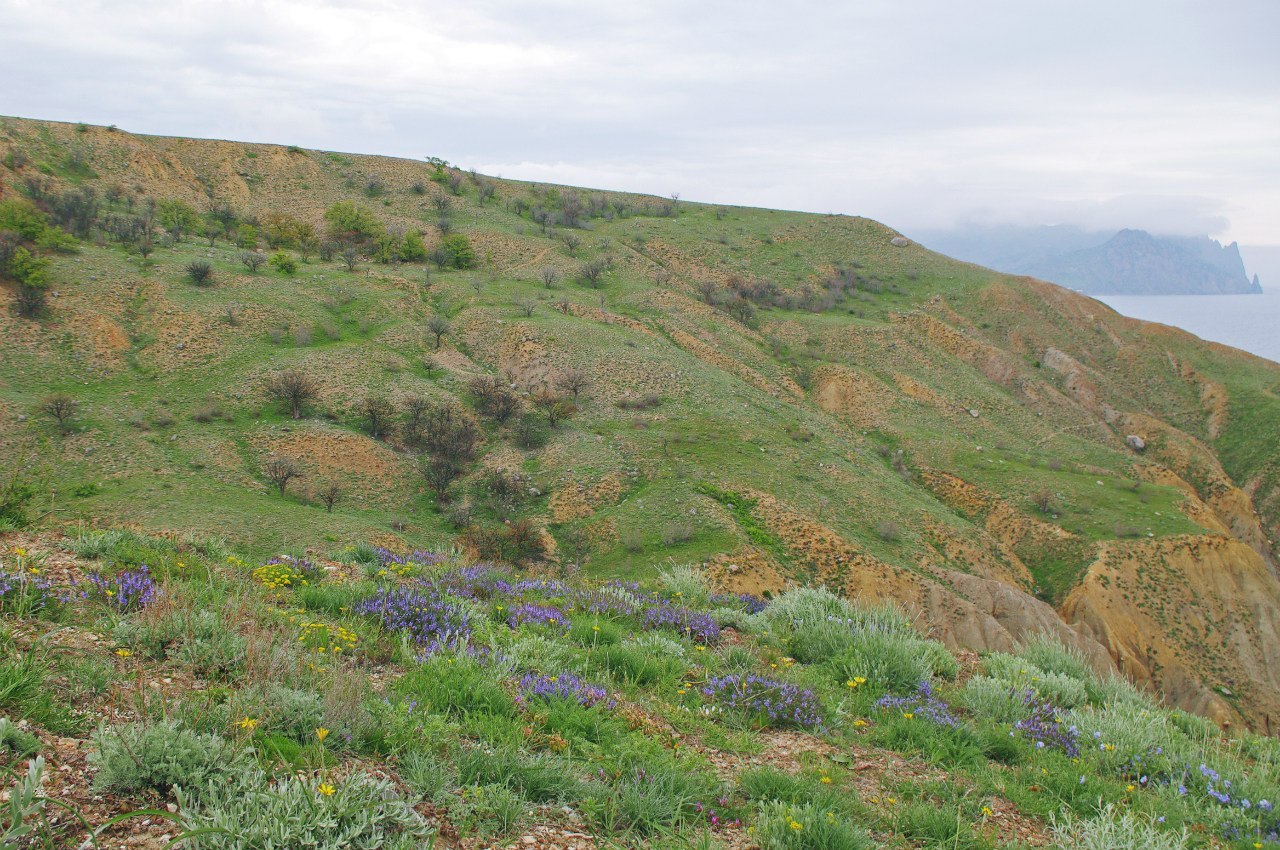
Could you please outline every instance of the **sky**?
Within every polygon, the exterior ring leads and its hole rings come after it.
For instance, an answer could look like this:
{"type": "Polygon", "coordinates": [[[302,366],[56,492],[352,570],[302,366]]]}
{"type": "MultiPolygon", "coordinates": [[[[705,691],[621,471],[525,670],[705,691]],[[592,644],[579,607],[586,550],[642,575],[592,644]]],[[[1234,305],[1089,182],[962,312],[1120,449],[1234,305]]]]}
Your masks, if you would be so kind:
{"type": "Polygon", "coordinates": [[[115,125],[132,132],[234,139],[417,158],[432,156],[505,177],[653,193],[700,201],[871,216],[905,232],[977,223],[1070,224],[1096,229],[1138,227],[1161,233],[1204,234],[1252,245],[1280,245],[1280,2],[1273,0],[1034,0],[893,0],[760,2],[549,0],[538,2],[395,0],[265,0],[261,2],[0,0],[0,114],[115,125]]]}

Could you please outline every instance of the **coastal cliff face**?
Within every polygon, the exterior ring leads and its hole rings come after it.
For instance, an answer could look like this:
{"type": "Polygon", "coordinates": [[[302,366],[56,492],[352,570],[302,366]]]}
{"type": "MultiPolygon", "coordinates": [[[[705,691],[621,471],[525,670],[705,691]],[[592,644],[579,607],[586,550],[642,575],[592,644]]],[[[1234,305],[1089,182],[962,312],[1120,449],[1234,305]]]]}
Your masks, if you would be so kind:
{"type": "MultiPolygon", "coordinates": [[[[1116,670],[1173,705],[1273,733],[1280,704],[1280,596],[1274,545],[1280,530],[1280,367],[1182,332],[1122,317],[1102,304],[1056,285],[954,262],[865,219],[710,206],[497,180],[424,163],[233,142],[141,137],[118,131],[9,119],[0,124],[0,199],[30,195],[57,218],[57,199],[92,190],[100,221],[71,253],[52,253],[49,313],[36,322],[13,315],[14,285],[0,284],[0,462],[47,480],[61,517],[219,535],[261,553],[370,539],[405,547],[461,537],[481,555],[489,535],[526,520],[542,538],[544,557],[529,569],[582,569],[603,576],[639,575],[668,560],[704,563],[723,589],[760,592],[811,583],[904,606],[922,630],[957,648],[1004,651],[1047,631],[1080,650],[1098,671],[1116,670]],[[447,503],[423,484],[413,441],[400,435],[399,405],[416,396],[476,411],[478,377],[497,377],[519,397],[537,441],[485,415],[477,459],[461,470],[447,503]],[[467,236],[476,268],[334,256],[282,240],[301,267],[295,274],[248,267],[244,252],[274,253],[266,235],[288,218],[327,240],[326,211],[342,200],[364,208],[389,235],[420,231],[428,253],[445,245],[446,231],[467,236]],[[111,229],[149,209],[148,199],[233,211],[244,228],[226,235],[157,237],[148,257],[114,239],[111,229]],[[312,376],[319,389],[300,420],[281,413],[264,390],[264,378],[287,368],[312,376]],[[566,419],[549,428],[534,400],[576,369],[586,387],[565,400],[566,419]],[[265,458],[294,458],[306,489],[281,499],[260,472],[265,458]],[[54,391],[78,398],[77,426],[59,435],[35,410],[54,391]],[[526,496],[498,506],[487,483],[495,472],[519,472],[526,496]],[[391,433],[371,435],[366,400],[377,395],[398,406],[391,433]],[[345,500],[328,514],[310,488],[340,480],[345,500]],[[195,286],[184,271],[193,261],[212,264],[212,284],[195,286]]],[[[1172,242],[1129,231],[1071,261],[1084,274],[1101,262],[1161,291],[1198,256],[1196,287],[1225,287],[1244,272],[1234,247],[1172,242]]]]}
{"type": "Polygon", "coordinates": [[[1054,257],[1019,271],[1090,294],[1105,295],[1243,294],[1261,292],[1260,281],[1248,277],[1236,242],[1223,246],[1210,238],[1156,237],[1144,231],[1127,229],[1119,232],[1104,244],[1054,257]]]}
{"type": "Polygon", "coordinates": [[[1262,287],[1256,274],[1251,278],[1247,273],[1237,243],[1224,245],[1208,237],[1164,236],[1130,228],[1115,232],[1093,232],[1067,227],[1026,228],[994,227],[934,232],[922,235],[923,242],[955,257],[1011,273],[1031,276],[1091,295],[1203,295],[1260,293],[1262,287]]]}

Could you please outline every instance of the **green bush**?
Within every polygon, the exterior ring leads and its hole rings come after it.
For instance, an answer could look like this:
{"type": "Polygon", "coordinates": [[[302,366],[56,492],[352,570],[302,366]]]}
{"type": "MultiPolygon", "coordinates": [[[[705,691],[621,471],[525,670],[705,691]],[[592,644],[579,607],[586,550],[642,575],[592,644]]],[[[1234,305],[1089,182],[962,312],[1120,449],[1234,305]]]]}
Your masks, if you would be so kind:
{"type": "Polygon", "coordinates": [[[399,773],[403,781],[413,790],[422,795],[430,802],[436,805],[441,805],[448,801],[450,792],[459,785],[458,771],[453,758],[439,758],[432,753],[424,752],[418,749],[411,749],[399,758],[399,773]]]}
{"type": "Polygon", "coordinates": [[[592,657],[593,662],[596,667],[619,681],[643,686],[651,685],[678,675],[684,666],[668,657],[654,654],[633,642],[604,647],[592,657]]]}
{"type": "Polygon", "coordinates": [[[404,262],[421,262],[427,259],[428,253],[422,238],[421,233],[416,230],[409,230],[404,234],[399,247],[399,259],[404,262]]]}
{"type": "Polygon", "coordinates": [[[0,708],[15,719],[27,719],[57,734],[70,734],[79,730],[83,724],[81,717],[63,701],[52,687],[46,648],[42,643],[22,651],[8,651],[0,659],[0,708]]]}
{"type": "Polygon", "coordinates": [[[696,773],[682,767],[651,763],[624,768],[611,783],[593,783],[580,805],[581,810],[596,827],[606,833],[628,832],[645,837],[663,834],[691,819],[700,800],[709,798],[710,785],[696,773]]]}
{"type": "Polygon", "coordinates": [[[768,766],[743,771],[738,780],[741,791],[748,800],[759,803],[779,802],[797,806],[812,806],[823,811],[831,811],[842,817],[852,816],[855,802],[851,796],[832,786],[822,784],[818,777],[793,775],[768,766]]]}
{"type": "Polygon", "coordinates": [[[581,791],[581,784],[571,764],[563,758],[544,753],[529,754],[510,747],[487,749],[479,747],[458,747],[451,760],[456,767],[459,783],[465,786],[481,785],[506,787],[518,793],[526,800],[536,803],[574,800],[581,791]]]}
{"type": "Polygon", "coordinates": [[[836,681],[841,683],[858,678],[866,678],[868,690],[902,694],[914,691],[920,682],[929,678],[931,671],[918,639],[877,631],[865,631],[855,634],[852,646],[831,660],[828,666],[833,670],[836,681]]]}
{"type": "Polygon", "coordinates": [[[370,241],[384,232],[384,227],[371,212],[351,201],[340,201],[329,207],[324,217],[328,225],[330,239],[345,244],[355,244],[370,241]]]}
{"type": "Polygon", "coordinates": [[[754,838],[762,850],[870,850],[874,845],[867,834],[834,813],[813,805],[794,805],[783,802],[770,802],[759,807],[754,838]]]}
{"type": "Polygon", "coordinates": [[[415,699],[424,709],[455,718],[478,713],[504,717],[514,717],[517,711],[513,700],[501,686],[493,671],[464,655],[455,656],[441,654],[430,657],[419,669],[410,671],[395,684],[398,694],[415,699]]]}
{"type": "Polygon", "coordinates": [[[1067,646],[1050,634],[1040,633],[1016,654],[1045,672],[1071,677],[1085,683],[1094,682],[1096,679],[1083,655],[1078,651],[1067,646]]]}
{"type": "Polygon", "coordinates": [[[787,641],[788,653],[798,661],[805,664],[818,664],[828,661],[853,648],[855,641],[854,633],[841,622],[821,622],[803,625],[797,628],[787,641]]]}
{"type": "Polygon", "coordinates": [[[444,237],[441,242],[440,248],[445,253],[447,266],[458,269],[469,269],[477,267],[477,259],[469,239],[465,234],[453,233],[444,237]]]}
{"type": "Polygon", "coordinates": [[[873,739],[885,746],[900,752],[917,753],[937,764],[950,767],[979,765],[986,760],[979,741],[971,728],[965,725],[954,727],[942,726],[921,718],[907,718],[894,713],[883,718],[873,732],[873,739]]]}
{"type": "Polygon", "coordinates": [[[525,818],[529,811],[529,805],[523,798],[512,790],[502,785],[472,785],[462,789],[460,802],[453,807],[452,818],[468,829],[484,836],[496,836],[508,834],[525,818]]]}
{"type": "Polygon", "coordinates": [[[177,652],[177,658],[202,677],[222,681],[232,681],[240,674],[246,658],[247,646],[244,638],[232,629],[227,628],[220,615],[207,609],[182,616],[184,632],[183,642],[177,652]]]}
{"type": "Polygon", "coordinates": [[[94,781],[95,790],[129,794],[149,788],[164,793],[177,786],[192,794],[203,794],[211,781],[218,785],[246,772],[252,763],[251,752],[217,735],[194,732],[171,720],[154,724],[132,724],[111,727],[101,726],[92,735],[94,750],[89,756],[89,762],[97,771],[94,781]]]}
{"type": "Polygon", "coordinates": [[[282,274],[290,276],[294,275],[298,270],[298,262],[292,255],[284,251],[278,251],[269,258],[269,265],[274,269],[282,274]]]}
{"type": "Polygon", "coordinates": [[[1020,695],[1032,689],[1041,697],[1062,708],[1072,708],[1083,705],[1089,701],[1089,692],[1085,682],[1073,676],[1058,672],[1049,672],[1021,657],[1000,653],[993,653],[984,659],[984,665],[989,675],[1020,695]]]}
{"type": "Polygon", "coordinates": [[[990,677],[981,675],[969,678],[960,694],[958,702],[976,716],[993,720],[1002,723],[1014,723],[1027,717],[1030,711],[1024,699],[1024,692],[1012,687],[1008,682],[990,677]]]}
{"type": "Polygon", "coordinates": [[[987,842],[976,834],[959,809],[923,801],[907,805],[899,816],[898,827],[904,834],[921,842],[923,847],[939,850],[979,850],[988,846],[987,842]]]}
{"type": "Polygon", "coordinates": [[[606,620],[599,618],[580,618],[572,621],[568,635],[569,639],[583,646],[592,648],[615,645],[621,642],[623,635],[623,630],[618,626],[606,620]]]}
{"type": "Polygon", "coordinates": [[[269,785],[260,770],[237,783],[209,782],[195,800],[188,801],[188,789],[184,786],[178,796],[185,830],[207,830],[194,843],[202,850],[260,850],[264,848],[311,848],[315,850],[380,850],[408,850],[432,846],[434,839],[429,825],[397,791],[391,782],[358,773],[340,780],[304,779],[290,774],[269,785]]]}

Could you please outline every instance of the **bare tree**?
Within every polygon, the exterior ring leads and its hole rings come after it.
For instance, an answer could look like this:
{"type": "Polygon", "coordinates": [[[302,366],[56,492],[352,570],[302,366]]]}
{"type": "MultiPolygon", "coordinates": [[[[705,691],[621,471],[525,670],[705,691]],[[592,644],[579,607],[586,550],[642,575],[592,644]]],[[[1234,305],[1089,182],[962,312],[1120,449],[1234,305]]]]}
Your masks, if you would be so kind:
{"type": "Polygon", "coordinates": [[[355,247],[348,246],[341,253],[341,258],[349,272],[354,271],[359,261],[359,254],[355,247]]]}
{"type": "Polygon", "coordinates": [[[576,256],[576,253],[582,242],[581,237],[575,233],[566,233],[561,236],[570,256],[576,256]]]}
{"type": "Polygon", "coordinates": [[[551,289],[559,278],[559,272],[553,267],[548,266],[540,270],[539,276],[543,283],[545,288],[551,289]]]}
{"type": "Polygon", "coordinates": [[[531,317],[537,305],[536,301],[526,298],[518,299],[514,302],[515,306],[523,313],[526,318],[531,317]]]}
{"type": "Polygon", "coordinates": [[[476,400],[476,407],[481,414],[489,417],[500,423],[505,423],[520,410],[520,401],[508,386],[492,376],[477,376],[467,386],[476,400]]]}
{"type": "Polygon", "coordinates": [[[447,216],[452,206],[452,200],[446,195],[442,194],[438,194],[433,197],[432,202],[440,216],[447,216]]]}
{"type": "Polygon", "coordinates": [[[332,513],[333,508],[342,496],[342,490],[340,484],[335,481],[329,481],[317,491],[316,496],[325,506],[327,513],[332,513]]]}
{"type": "Polygon", "coordinates": [[[481,439],[480,428],[474,420],[459,409],[448,403],[437,403],[429,406],[423,418],[423,446],[426,452],[437,458],[451,459],[459,463],[468,462],[474,458],[481,439]]]}
{"type": "Polygon", "coordinates": [[[450,459],[434,457],[422,457],[419,462],[419,471],[429,489],[433,492],[439,502],[449,502],[449,490],[452,482],[462,474],[462,467],[450,459]]]}
{"type": "Polygon", "coordinates": [[[75,415],[78,403],[73,397],[65,393],[55,393],[42,399],[39,405],[39,411],[55,420],[61,432],[66,434],[70,429],[70,424],[75,415]]]}
{"type": "Polygon", "coordinates": [[[555,428],[558,422],[572,413],[572,405],[560,394],[547,387],[542,387],[532,398],[534,405],[540,409],[547,418],[549,427],[555,428]]]}
{"type": "Polygon", "coordinates": [[[584,281],[592,288],[599,289],[603,282],[602,277],[608,266],[607,262],[598,258],[585,263],[581,266],[579,272],[584,281]]]}
{"type": "Polygon", "coordinates": [[[320,389],[320,383],[311,376],[296,370],[287,370],[268,377],[266,384],[267,393],[276,399],[288,405],[293,419],[299,419],[304,405],[318,396],[320,389]]]}
{"type": "Polygon", "coordinates": [[[572,395],[576,405],[580,394],[590,386],[590,379],[583,370],[574,367],[565,370],[558,375],[555,382],[557,388],[572,395]]]}
{"type": "Polygon", "coordinates": [[[469,279],[469,284],[473,289],[477,296],[480,296],[483,290],[485,282],[483,278],[474,275],[469,279]]]}
{"type": "Polygon", "coordinates": [[[411,445],[416,445],[421,438],[424,420],[429,404],[428,400],[423,396],[414,394],[406,397],[403,401],[404,415],[403,433],[405,441],[411,445]]]}
{"type": "Polygon", "coordinates": [[[556,303],[556,308],[560,310],[563,314],[568,315],[572,309],[572,303],[567,296],[559,299],[556,303]]]}
{"type": "Polygon", "coordinates": [[[365,396],[361,404],[360,410],[367,424],[370,435],[375,439],[381,439],[385,437],[390,428],[394,414],[394,409],[391,403],[385,396],[369,394],[365,396]]]}
{"type": "Polygon", "coordinates": [[[702,280],[697,285],[697,289],[704,302],[709,305],[714,304],[719,288],[712,280],[702,280]]]}
{"type": "Polygon", "coordinates": [[[493,198],[496,193],[496,185],[491,181],[481,181],[479,185],[478,194],[479,201],[482,205],[493,198]]]}
{"type": "Polygon", "coordinates": [[[252,273],[256,273],[266,261],[266,255],[253,251],[244,251],[239,254],[239,261],[252,273]]]}
{"type": "Polygon", "coordinates": [[[450,326],[448,322],[442,315],[436,314],[431,317],[428,321],[428,330],[435,336],[435,346],[436,350],[440,349],[442,342],[442,338],[450,332],[450,326]]]}
{"type": "Polygon", "coordinates": [[[295,460],[291,457],[279,455],[271,455],[264,461],[262,469],[264,476],[276,486],[280,496],[284,496],[289,481],[300,476],[301,472],[295,460]]]}

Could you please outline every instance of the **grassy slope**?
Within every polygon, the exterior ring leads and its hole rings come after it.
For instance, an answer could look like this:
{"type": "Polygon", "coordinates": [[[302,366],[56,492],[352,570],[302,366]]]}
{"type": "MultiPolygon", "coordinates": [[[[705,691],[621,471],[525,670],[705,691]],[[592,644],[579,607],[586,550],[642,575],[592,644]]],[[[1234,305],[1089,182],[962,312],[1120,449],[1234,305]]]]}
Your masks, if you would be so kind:
{"type": "MultiPolygon", "coordinates": [[[[470,235],[482,263],[476,271],[427,274],[425,267],[305,263],[296,277],[246,272],[231,245],[191,240],[157,250],[147,265],[111,246],[55,258],[60,291],[50,320],[38,327],[4,316],[0,400],[6,457],[40,458],[59,517],[221,535],[253,555],[380,538],[414,546],[442,543],[455,533],[412,474],[412,458],[361,435],[356,405],[366,391],[466,398],[469,376],[512,369],[527,387],[576,365],[593,377],[580,411],[538,451],[519,451],[503,431],[488,424],[485,464],[522,466],[546,494],[524,510],[564,543],[576,528],[593,541],[589,567],[603,575],[641,575],[665,558],[700,562],[750,544],[747,528],[699,487],[705,481],[735,493],[764,492],[837,532],[860,551],[909,570],[977,567],[940,556],[939,532],[1016,571],[983,522],[987,508],[942,501],[920,482],[926,469],[952,473],[1025,516],[1070,531],[1075,542],[1064,548],[1027,536],[1011,543],[1043,598],[1063,599],[1090,561],[1093,544],[1119,535],[1164,536],[1203,532],[1176,486],[1142,482],[1153,461],[1125,449],[1123,425],[1105,425],[1100,405],[1157,418],[1209,451],[1179,472],[1208,501],[1223,483],[1213,475],[1214,450],[1234,482],[1250,485],[1272,537],[1280,514],[1276,485],[1280,370],[1254,358],[1118,317],[1102,304],[889,241],[893,231],[864,219],[680,203],[679,215],[589,219],[575,255],[510,205],[549,188],[497,180],[497,200],[481,205],[474,183],[465,180],[450,215],[456,230],[470,235]],[[789,291],[820,290],[835,266],[855,269],[863,285],[826,312],[767,308],[748,328],[697,301],[700,280],[767,279],[789,291]],[[325,395],[302,422],[291,422],[263,397],[262,376],[289,366],[323,377],[325,395]],[[45,393],[68,390],[84,403],[76,433],[60,438],[39,418],[18,422],[45,393]],[[309,475],[282,500],[260,479],[259,461],[273,449],[301,454],[309,475]],[[1050,346],[1078,360],[1101,401],[1093,409],[1039,361],[1050,346]],[[330,516],[304,494],[324,477],[341,477],[350,494],[330,516]],[[1225,387],[1230,415],[1215,439],[1200,391],[1205,381],[1225,387]],[[598,292],[576,280],[578,264],[607,255],[616,263],[598,292]],[[834,371],[853,388],[832,405],[816,384],[798,394],[792,388],[834,371]],[[195,257],[215,265],[215,285],[195,288],[181,271],[195,257]],[[554,500],[582,489],[589,493],[586,517],[556,515],[554,500]],[[446,313],[454,329],[438,354],[425,327],[432,313],[446,313]],[[623,412],[614,402],[650,393],[663,398],[651,411],[623,412]],[[190,415],[211,401],[227,415],[204,425],[190,415]],[[564,278],[549,292],[537,279],[547,265],[564,278]],[[1050,514],[1032,507],[1039,492],[1053,494],[1050,514]],[[898,449],[912,475],[906,480],[890,461],[898,449]],[[539,303],[528,319],[513,303],[523,298],[539,303]],[[236,325],[225,320],[231,304],[242,308],[236,325]]],[[[426,164],[253,145],[139,137],[10,119],[7,144],[32,160],[20,173],[1,172],[12,185],[42,167],[59,180],[207,204],[209,191],[248,215],[283,210],[316,223],[331,202],[353,197],[392,226],[421,228],[433,242],[437,186],[426,164]],[[387,194],[369,199],[359,190],[370,173],[385,179],[387,194]],[[78,150],[90,168],[69,166],[78,150]]],[[[769,553],[796,577],[810,569],[792,545],[769,553]]],[[[656,209],[654,199],[609,195],[656,209]]]]}

